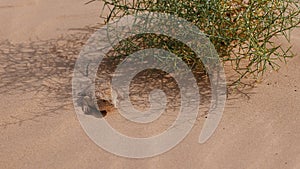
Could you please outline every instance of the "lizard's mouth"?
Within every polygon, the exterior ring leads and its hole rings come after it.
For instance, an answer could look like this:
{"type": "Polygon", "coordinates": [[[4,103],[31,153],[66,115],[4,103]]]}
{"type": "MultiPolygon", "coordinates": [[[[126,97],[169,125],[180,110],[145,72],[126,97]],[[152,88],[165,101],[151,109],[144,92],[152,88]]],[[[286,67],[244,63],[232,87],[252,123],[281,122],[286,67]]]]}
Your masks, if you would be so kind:
{"type": "Polygon", "coordinates": [[[107,111],[105,110],[104,110],[100,111],[100,112],[103,118],[104,117],[107,115],[107,111]]]}

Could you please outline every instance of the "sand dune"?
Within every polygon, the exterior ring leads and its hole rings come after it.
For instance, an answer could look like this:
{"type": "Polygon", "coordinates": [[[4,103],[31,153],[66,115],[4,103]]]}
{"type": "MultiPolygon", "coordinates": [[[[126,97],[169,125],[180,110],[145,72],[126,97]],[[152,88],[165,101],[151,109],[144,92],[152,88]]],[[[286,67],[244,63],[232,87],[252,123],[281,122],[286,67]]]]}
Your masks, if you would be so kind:
{"type": "Polygon", "coordinates": [[[99,16],[100,12],[99,7],[102,3],[97,2],[91,5],[83,5],[87,1],[82,0],[78,1],[70,0],[61,1],[57,0],[47,1],[49,0],[20,0],[12,1],[4,0],[0,2],[0,13],[1,17],[0,20],[1,24],[0,37],[2,39],[9,39],[14,42],[25,41],[31,39],[33,40],[38,38],[41,39],[45,39],[54,38],[65,32],[70,28],[80,28],[91,24],[93,25],[100,22],[99,16]]]}
{"type": "MultiPolygon", "coordinates": [[[[105,151],[92,142],[84,132],[75,114],[72,102],[70,86],[71,70],[67,65],[71,67],[76,53],[67,52],[78,51],[90,33],[89,30],[83,29],[74,36],[70,36],[70,29],[96,25],[102,21],[98,18],[102,4],[84,5],[85,0],[1,0],[0,5],[0,42],[1,55],[0,60],[0,136],[0,169],[38,169],[42,168],[57,169],[92,169],[96,168],[111,169],[132,169],[136,168],[151,169],[185,168],[196,169],[300,169],[300,66],[300,56],[290,59],[287,65],[283,64],[279,72],[268,72],[264,80],[252,89],[244,91],[249,97],[239,93],[229,95],[221,123],[211,139],[201,146],[197,141],[205,118],[201,117],[189,135],[177,146],[171,150],[159,156],[146,159],[129,159],[116,156],[105,151]],[[60,48],[59,44],[68,42],[69,49],[60,48]],[[38,51],[35,57],[29,53],[33,49],[38,51]],[[65,60],[70,55],[70,62],[65,60]],[[48,63],[48,67],[41,63],[48,63]],[[25,44],[20,46],[15,44],[25,44]]],[[[300,28],[292,33],[293,52],[300,54],[300,28]]],[[[114,121],[114,117],[107,115],[108,120],[114,121]]],[[[119,124],[122,129],[127,128],[123,124],[119,124]]]]}

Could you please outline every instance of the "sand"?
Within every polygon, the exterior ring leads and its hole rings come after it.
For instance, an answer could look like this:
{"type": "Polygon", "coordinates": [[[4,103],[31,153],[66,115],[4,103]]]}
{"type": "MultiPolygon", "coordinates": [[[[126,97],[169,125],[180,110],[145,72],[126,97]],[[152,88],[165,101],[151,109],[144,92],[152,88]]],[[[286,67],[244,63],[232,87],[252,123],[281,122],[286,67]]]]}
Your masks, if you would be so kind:
{"type": "MultiPolygon", "coordinates": [[[[84,132],[76,116],[72,103],[70,88],[71,69],[75,53],[67,53],[73,50],[77,50],[80,45],[73,40],[76,39],[84,43],[89,31],[85,29],[79,30],[75,37],[69,35],[82,28],[95,25],[101,22],[99,18],[101,7],[99,3],[84,6],[84,1],[62,0],[1,0],[0,5],[0,39],[1,43],[0,70],[1,79],[0,88],[0,169],[38,169],[42,168],[87,169],[101,168],[106,169],[131,169],[135,168],[156,169],[180,168],[203,169],[285,169],[300,169],[300,163],[300,68],[300,56],[290,59],[286,65],[282,63],[282,68],[278,71],[267,72],[263,81],[251,89],[242,91],[246,94],[234,93],[229,95],[222,120],[214,135],[205,144],[199,145],[197,141],[205,118],[201,117],[191,132],[181,143],[171,150],[159,156],[146,159],[131,159],[119,157],[105,151],[92,142],[84,132]],[[64,44],[69,40],[69,50],[59,47],[60,43],[64,44]],[[32,56],[33,49],[38,51],[36,56],[32,56]],[[48,67],[41,63],[49,62],[48,67]],[[35,42],[29,46],[28,42],[35,42]],[[70,56],[70,61],[65,60],[70,56]],[[15,44],[27,44],[22,46],[15,44]],[[57,39],[62,39],[58,43],[57,39]],[[8,57],[13,55],[13,59],[8,57]]],[[[292,34],[293,51],[300,54],[300,29],[296,29],[292,34]]],[[[122,129],[126,130],[128,126],[118,123],[122,129]]],[[[108,113],[107,119],[114,120],[108,113]]]]}

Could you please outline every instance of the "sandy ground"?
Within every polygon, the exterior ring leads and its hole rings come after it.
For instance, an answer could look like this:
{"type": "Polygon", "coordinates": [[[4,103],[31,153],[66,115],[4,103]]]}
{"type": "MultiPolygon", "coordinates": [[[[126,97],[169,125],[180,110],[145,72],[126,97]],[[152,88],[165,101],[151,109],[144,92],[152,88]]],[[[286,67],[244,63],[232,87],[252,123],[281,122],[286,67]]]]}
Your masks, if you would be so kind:
{"type": "MultiPolygon", "coordinates": [[[[170,151],[159,156],[147,159],[129,159],[116,156],[104,151],[92,142],[84,132],[77,119],[71,102],[70,87],[69,83],[71,71],[68,67],[72,67],[72,62],[67,62],[64,58],[70,55],[69,50],[60,50],[59,45],[68,42],[70,49],[77,49],[79,45],[74,40],[84,41],[88,31],[82,31],[74,36],[68,36],[70,29],[81,28],[101,22],[98,17],[100,7],[96,5],[83,5],[85,1],[63,0],[1,0],[0,5],[0,19],[1,27],[0,32],[1,48],[0,65],[1,78],[0,89],[0,169],[28,169],[53,168],[92,169],[96,168],[111,169],[131,169],[135,168],[156,169],[162,168],[221,169],[300,169],[300,163],[300,84],[300,57],[291,58],[287,65],[283,65],[279,72],[268,72],[264,80],[253,89],[244,91],[248,95],[234,94],[229,95],[221,123],[211,139],[203,145],[196,143],[205,118],[200,118],[190,134],[178,145],[170,151]],[[36,43],[28,44],[30,39],[36,43]],[[33,49],[37,52],[32,56],[33,49]],[[24,46],[15,44],[27,44],[24,46]],[[47,62],[46,66],[42,64],[47,62]]],[[[300,54],[300,28],[292,33],[293,51],[300,54]]],[[[115,124],[122,129],[127,128],[122,124],[115,124]]],[[[107,119],[114,121],[113,117],[108,114],[107,119]]]]}

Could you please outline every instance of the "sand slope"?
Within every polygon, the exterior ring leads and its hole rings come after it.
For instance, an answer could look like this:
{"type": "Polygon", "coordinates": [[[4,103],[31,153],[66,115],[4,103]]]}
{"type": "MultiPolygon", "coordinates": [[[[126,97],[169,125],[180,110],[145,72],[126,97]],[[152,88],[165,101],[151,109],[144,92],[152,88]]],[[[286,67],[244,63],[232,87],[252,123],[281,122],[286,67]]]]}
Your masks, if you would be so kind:
{"type": "Polygon", "coordinates": [[[100,1],[90,5],[84,5],[84,3],[88,1],[82,0],[66,0],[62,1],[58,0],[17,0],[13,1],[7,0],[2,0],[0,3],[0,16],[1,14],[0,23],[1,21],[0,39],[9,39],[13,42],[17,42],[24,41],[31,39],[47,39],[56,37],[61,34],[66,32],[69,28],[80,28],[91,24],[93,25],[100,22],[99,16],[100,14],[99,6],[101,5],[100,1]]]}
{"type": "MultiPolygon", "coordinates": [[[[229,96],[222,121],[212,138],[206,143],[200,146],[197,141],[205,118],[201,118],[186,139],[173,149],[166,153],[154,158],[137,160],[118,157],[103,150],[94,144],[83,131],[75,115],[69,93],[59,95],[63,98],[53,97],[54,90],[43,90],[36,94],[33,89],[38,89],[31,82],[25,82],[20,76],[20,85],[14,74],[3,76],[0,95],[0,169],[38,169],[42,168],[57,169],[92,169],[96,168],[111,169],[131,169],[135,168],[154,169],[178,168],[205,169],[294,169],[300,168],[300,69],[300,56],[289,60],[288,65],[283,65],[279,72],[268,73],[263,82],[253,89],[245,91],[249,98],[239,94],[233,94],[229,96]],[[3,87],[4,81],[7,86],[3,87]],[[29,86],[24,88],[24,84],[29,86]]],[[[30,39],[53,39],[58,38],[60,34],[66,34],[70,28],[81,28],[87,25],[93,25],[98,22],[99,8],[95,5],[82,6],[85,1],[63,0],[17,0],[13,1],[3,0],[0,3],[0,21],[1,25],[0,36],[1,41],[6,39],[10,42],[24,42],[30,39]]],[[[32,69],[14,69],[13,65],[9,66],[3,54],[0,58],[0,73],[12,72],[21,74],[32,69]]],[[[295,52],[300,54],[300,29],[293,32],[292,39],[295,52]]],[[[68,78],[69,70],[54,69],[57,73],[50,74],[63,82],[63,78],[68,78]]],[[[42,76],[37,73],[48,69],[40,69],[25,79],[29,81],[42,76]]],[[[31,58],[24,51],[18,58],[31,58]]],[[[53,59],[53,63],[57,66],[64,60],[53,59]]],[[[43,79],[38,83],[47,84],[47,79],[43,79]]],[[[56,58],[56,55],[49,55],[50,58],[56,58]]]]}

